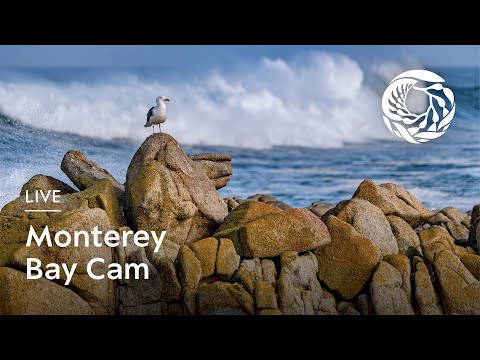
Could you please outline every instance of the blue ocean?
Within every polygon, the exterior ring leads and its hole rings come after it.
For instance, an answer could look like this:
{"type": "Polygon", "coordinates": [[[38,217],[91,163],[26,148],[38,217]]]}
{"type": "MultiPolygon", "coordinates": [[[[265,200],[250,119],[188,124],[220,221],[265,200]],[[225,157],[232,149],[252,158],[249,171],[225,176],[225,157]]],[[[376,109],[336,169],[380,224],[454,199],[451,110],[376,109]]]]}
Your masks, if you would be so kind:
{"type": "Polygon", "coordinates": [[[152,128],[144,128],[146,114],[158,95],[170,96],[169,117],[161,129],[177,139],[188,154],[220,151],[231,153],[234,174],[227,186],[220,190],[222,196],[244,198],[257,193],[269,194],[293,206],[305,207],[318,200],[335,203],[351,197],[362,180],[371,179],[378,183],[391,182],[401,184],[431,209],[454,206],[467,211],[480,201],[480,69],[429,69],[441,75],[455,94],[456,114],[446,134],[425,144],[414,145],[397,138],[387,130],[382,120],[380,99],[389,75],[382,71],[364,69],[352,60],[321,58],[307,61],[301,65],[265,59],[252,69],[229,74],[214,71],[200,76],[173,74],[161,68],[122,69],[80,68],[1,69],[0,75],[0,207],[16,198],[23,184],[35,174],[49,175],[72,184],[59,168],[64,154],[70,149],[79,150],[123,182],[131,158],[144,139],[152,133],[152,128]]]}

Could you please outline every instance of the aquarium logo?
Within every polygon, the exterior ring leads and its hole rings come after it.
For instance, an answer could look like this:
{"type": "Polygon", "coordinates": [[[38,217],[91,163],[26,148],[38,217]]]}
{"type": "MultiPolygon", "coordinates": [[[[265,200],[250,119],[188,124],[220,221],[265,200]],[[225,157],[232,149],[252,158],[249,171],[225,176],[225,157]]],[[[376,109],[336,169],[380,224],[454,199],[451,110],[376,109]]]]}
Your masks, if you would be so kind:
{"type": "Polygon", "coordinates": [[[411,70],[400,74],[391,81],[384,93],[382,99],[382,107],[384,114],[383,118],[386,125],[391,132],[397,136],[413,144],[419,144],[427,142],[443,135],[449,127],[455,113],[454,95],[451,89],[444,87],[441,83],[446,82],[443,78],[430,71],[424,70],[411,70]],[[407,106],[407,97],[415,92],[420,92],[427,95],[426,105],[426,110],[419,114],[410,112],[407,106]]]}

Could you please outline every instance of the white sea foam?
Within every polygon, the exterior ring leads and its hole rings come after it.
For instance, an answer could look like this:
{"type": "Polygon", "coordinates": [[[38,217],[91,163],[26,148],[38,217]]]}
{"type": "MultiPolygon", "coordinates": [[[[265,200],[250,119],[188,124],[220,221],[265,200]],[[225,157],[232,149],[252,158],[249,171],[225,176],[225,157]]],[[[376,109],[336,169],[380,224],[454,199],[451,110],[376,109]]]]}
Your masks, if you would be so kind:
{"type": "MultiPolygon", "coordinates": [[[[188,83],[166,82],[159,79],[148,81],[142,80],[133,74],[122,81],[74,82],[59,83],[39,80],[0,81],[0,111],[33,126],[108,139],[121,137],[142,140],[152,131],[143,127],[148,109],[153,106],[156,96],[163,95],[173,98],[168,107],[169,117],[161,129],[171,134],[184,144],[202,144],[262,148],[278,145],[321,147],[340,147],[347,142],[364,142],[372,139],[393,138],[383,124],[379,95],[365,85],[365,73],[357,62],[346,56],[332,53],[312,52],[290,61],[279,59],[262,58],[255,64],[241,70],[225,73],[214,71],[208,76],[188,83]]],[[[401,69],[401,65],[389,63],[376,71],[384,75],[392,68],[401,69]]]]}

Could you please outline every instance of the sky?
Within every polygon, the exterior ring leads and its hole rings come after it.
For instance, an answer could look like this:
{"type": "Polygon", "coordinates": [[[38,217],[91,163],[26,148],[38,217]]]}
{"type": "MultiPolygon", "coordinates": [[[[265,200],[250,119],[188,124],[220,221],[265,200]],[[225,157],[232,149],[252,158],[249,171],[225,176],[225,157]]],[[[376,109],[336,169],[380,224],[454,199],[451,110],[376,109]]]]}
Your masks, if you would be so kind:
{"type": "Polygon", "coordinates": [[[124,45],[119,46],[87,45],[69,45],[65,46],[51,45],[34,45],[28,46],[2,45],[0,49],[0,67],[136,67],[162,67],[194,73],[213,67],[226,70],[231,67],[238,67],[253,62],[263,57],[288,59],[295,54],[316,50],[341,53],[349,56],[362,63],[380,61],[394,61],[414,58],[426,67],[478,67],[480,63],[480,46],[440,45],[409,46],[405,45],[358,45],[300,46],[282,45],[208,46],[201,45],[191,46],[146,46],[124,45]]]}

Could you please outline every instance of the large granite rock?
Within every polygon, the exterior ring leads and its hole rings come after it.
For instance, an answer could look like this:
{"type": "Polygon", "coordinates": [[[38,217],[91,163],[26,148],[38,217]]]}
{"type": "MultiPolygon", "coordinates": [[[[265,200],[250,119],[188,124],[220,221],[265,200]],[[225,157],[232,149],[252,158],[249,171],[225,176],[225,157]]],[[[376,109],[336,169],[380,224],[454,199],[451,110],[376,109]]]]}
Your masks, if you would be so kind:
{"type": "Polygon", "coordinates": [[[413,227],[420,225],[429,217],[433,215],[425,206],[406,190],[402,186],[392,183],[388,183],[377,185],[371,180],[364,180],[359,186],[352,198],[358,198],[366,200],[378,207],[383,211],[385,215],[394,215],[403,219],[413,227]]]}
{"type": "Polygon", "coordinates": [[[358,233],[351,225],[331,215],[325,221],[332,238],[331,243],[325,246],[319,248],[315,251],[318,258],[318,278],[327,285],[329,289],[336,292],[346,299],[352,299],[361,291],[369,279],[372,272],[381,256],[381,251],[371,240],[361,236],[358,233]]]}
{"type": "MultiPolygon", "coordinates": [[[[27,267],[27,258],[38,258],[42,264],[42,270],[46,271],[46,265],[50,263],[66,263],[70,269],[73,263],[78,263],[69,287],[88,303],[97,314],[113,314],[115,310],[115,283],[106,276],[101,280],[92,279],[87,273],[87,265],[90,260],[97,257],[104,259],[105,263],[98,262],[93,270],[97,274],[107,274],[108,266],[112,261],[112,249],[106,246],[96,247],[91,244],[88,248],[81,241],[78,247],[72,245],[65,247],[59,247],[54,242],[52,247],[47,246],[46,241],[39,247],[35,244],[29,247],[24,245],[14,252],[11,259],[12,266],[23,269],[27,267]]],[[[58,231],[65,231],[71,234],[72,238],[74,231],[92,231],[95,226],[103,232],[113,229],[105,210],[95,208],[68,212],[53,221],[49,225],[50,236],[53,238],[58,231]]],[[[59,283],[63,285],[67,277],[62,270],[59,283]]],[[[99,237],[102,242],[104,239],[99,237]]]]}
{"type": "MultiPolygon", "coordinates": [[[[148,258],[146,249],[149,249],[136,246],[133,240],[133,235],[129,235],[127,239],[127,247],[122,246],[114,248],[114,260],[124,268],[126,264],[146,264],[148,268],[149,278],[145,279],[142,275],[139,279],[130,278],[130,279],[123,278],[116,281],[116,298],[118,313],[122,315],[149,315],[172,314],[182,314],[181,299],[181,286],[177,278],[173,260],[169,257],[170,250],[165,251],[152,258],[148,258]]],[[[163,250],[165,243],[169,249],[170,245],[165,239],[161,249],[163,250]]],[[[127,227],[122,227],[118,231],[126,231],[131,230],[127,227]]],[[[150,253],[151,256],[156,253],[150,253]]]]}
{"type": "Polygon", "coordinates": [[[212,275],[215,273],[215,269],[217,253],[219,242],[216,238],[210,237],[195,242],[190,245],[195,254],[196,258],[200,261],[202,268],[202,277],[207,277],[212,275]]]}
{"type": "Polygon", "coordinates": [[[236,252],[233,243],[230,239],[220,238],[219,243],[217,255],[216,257],[215,272],[222,280],[229,280],[238,268],[240,263],[240,256],[236,252]]]}
{"type": "Polygon", "coordinates": [[[270,195],[260,194],[254,194],[256,195],[249,196],[246,200],[242,200],[238,199],[236,200],[240,203],[251,200],[255,200],[275,207],[280,209],[283,210],[291,209],[293,207],[289,205],[270,195]]]}
{"type": "Polygon", "coordinates": [[[402,275],[396,268],[385,261],[381,261],[375,271],[370,286],[373,306],[376,314],[379,315],[413,315],[413,310],[409,301],[407,295],[402,287],[402,275]]]}
{"type": "Polygon", "coordinates": [[[231,156],[226,153],[204,153],[200,154],[197,154],[189,156],[199,168],[204,172],[211,181],[217,190],[218,189],[223,188],[227,184],[231,177],[233,173],[231,163],[231,156]]]}
{"type": "Polygon", "coordinates": [[[320,218],[328,211],[334,208],[335,208],[335,204],[323,202],[321,201],[316,201],[306,208],[314,213],[314,214],[320,218]]]}
{"type": "Polygon", "coordinates": [[[423,253],[425,257],[429,262],[433,263],[435,259],[436,254],[441,251],[445,250],[453,252],[455,251],[460,251],[458,246],[454,245],[454,239],[450,235],[446,229],[441,227],[435,227],[430,229],[420,230],[418,233],[423,253]]]}
{"type": "Polygon", "coordinates": [[[317,248],[330,242],[330,236],[324,223],[312,213],[305,209],[292,209],[281,211],[271,206],[255,201],[247,201],[236,208],[231,212],[214,235],[217,238],[228,238],[232,240],[238,254],[245,257],[275,257],[286,251],[292,251],[301,252],[317,248]]]}
{"type": "Polygon", "coordinates": [[[390,215],[386,217],[391,227],[393,234],[396,238],[400,254],[406,255],[410,247],[412,247],[419,251],[422,255],[422,250],[420,245],[420,241],[417,234],[407,222],[401,218],[393,215],[390,215]]]}
{"type": "Polygon", "coordinates": [[[26,274],[17,270],[5,267],[0,267],[0,315],[93,315],[94,313],[90,305],[74,292],[69,289],[56,284],[43,278],[37,279],[27,279],[26,274]]]}
{"type": "Polygon", "coordinates": [[[197,299],[198,314],[203,315],[246,315],[255,313],[254,302],[252,297],[241,285],[222,282],[215,282],[211,284],[203,284],[198,288],[197,299]]]}
{"type": "Polygon", "coordinates": [[[175,140],[165,132],[149,136],[135,154],[128,168],[126,186],[126,205],[128,218],[134,229],[138,229],[160,231],[165,230],[169,235],[169,239],[179,244],[188,243],[210,236],[224,219],[228,212],[226,205],[207,176],[183,151],[175,140]]]}
{"type": "Polygon", "coordinates": [[[281,269],[279,278],[277,282],[277,287],[279,307],[281,311],[284,315],[337,315],[335,298],[327,291],[322,288],[317,278],[318,264],[316,256],[310,252],[300,256],[294,252],[285,252],[280,256],[281,269]]]}
{"type": "Polygon", "coordinates": [[[121,206],[117,198],[111,182],[106,179],[101,179],[91,183],[85,190],[73,193],[64,194],[59,196],[59,202],[53,203],[51,196],[46,203],[42,202],[26,203],[26,196],[21,196],[5,205],[1,210],[0,215],[9,216],[28,219],[30,225],[37,229],[43,228],[47,224],[60,216],[67,211],[94,208],[99,208],[105,210],[113,227],[118,227],[124,225],[124,219],[121,206]],[[27,209],[39,210],[50,209],[58,210],[61,212],[51,212],[47,213],[37,212],[33,212],[26,214],[27,209]]]}
{"type": "Polygon", "coordinates": [[[464,315],[480,315],[480,281],[473,276],[463,264],[459,258],[451,252],[443,249],[436,254],[434,263],[435,269],[441,287],[445,313],[451,315],[457,314],[464,315]]]}
{"type": "Polygon", "coordinates": [[[27,189],[30,195],[30,196],[35,193],[36,190],[41,190],[45,193],[51,191],[58,190],[61,195],[78,192],[67,184],[50,176],[46,176],[42,174],[39,174],[32,177],[28,182],[24,184],[20,192],[20,196],[25,196],[27,189]]]}
{"type": "Polygon", "coordinates": [[[398,254],[399,250],[397,241],[392,232],[390,225],[382,211],[376,206],[365,200],[353,198],[338,212],[337,217],[342,220],[352,225],[359,234],[364,237],[369,239],[377,245],[383,256],[390,254],[398,254]]]}
{"type": "Polygon", "coordinates": [[[415,297],[421,315],[442,315],[443,313],[442,309],[439,303],[439,298],[431,279],[428,269],[423,260],[419,257],[415,256],[413,259],[414,271],[415,297]]]}
{"type": "Polygon", "coordinates": [[[391,255],[384,256],[382,260],[390,264],[400,273],[402,281],[400,286],[406,295],[407,299],[410,305],[412,302],[412,291],[411,280],[412,276],[411,271],[411,266],[410,259],[406,255],[400,254],[391,254],[391,255]]]}
{"type": "Polygon", "coordinates": [[[88,159],[85,154],[74,150],[70,150],[65,154],[61,164],[61,169],[75,185],[78,189],[83,190],[87,188],[99,179],[106,179],[111,183],[120,202],[123,203],[125,190],[125,186],[118,181],[107,171],[94,162],[88,159]]]}
{"type": "Polygon", "coordinates": [[[477,280],[480,280],[480,255],[470,254],[466,254],[461,257],[461,260],[464,265],[477,280]]]}

